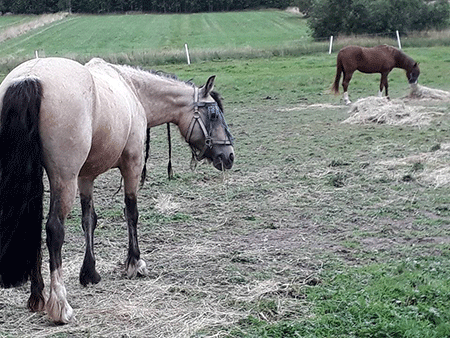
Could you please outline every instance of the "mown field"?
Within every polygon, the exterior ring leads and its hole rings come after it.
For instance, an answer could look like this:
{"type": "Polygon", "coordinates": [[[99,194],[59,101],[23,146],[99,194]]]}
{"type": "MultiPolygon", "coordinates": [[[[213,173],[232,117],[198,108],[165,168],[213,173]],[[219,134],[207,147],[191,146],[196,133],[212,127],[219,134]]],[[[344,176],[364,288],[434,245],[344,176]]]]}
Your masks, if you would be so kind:
{"type": "MultiPolygon", "coordinates": [[[[5,68],[41,50],[47,55],[69,56],[82,60],[95,55],[135,64],[168,72],[201,85],[209,75],[217,74],[216,88],[224,98],[226,119],[235,138],[236,161],[233,169],[223,174],[204,163],[191,172],[189,150],[180,136],[173,137],[175,180],[169,181],[166,176],[167,150],[165,126],[152,129],[150,170],[146,184],[140,191],[140,247],[151,273],[148,277],[128,280],[122,272],[127,240],[121,193],[115,194],[120,185],[119,173],[114,170],[98,178],[95,195],[99,220],[95,248],[102,282],[84,289],[77,280],[84,250],[78,203],[67,222],[64,264],[68,299],[75,311],[75,322],[64,326],[53,326],[44,315],[27,312],[28,285],[16,289],[0,290],[0,337],[446,337],[450,335],[450,199],[449,195],[450,125],[448,101],[402,99],[410,92],[403,70],[394,69],[389,78],[391,98],[425,111],[432,121],[422,125],[348,124],[349,108],[328,92],[335,74],[336,51],[310,52],[318,48],[307,36],[305,20],[282,11],[185,15],[71,17],[1,44],[0,58],[5,68]],[[198,53],[189,67],[181,57],[173,58],[174,50],[186,42],[198,53]],[[292,48],[292,42],[308,45],[301,53],[281,53],[292,48]],[[164,36],[152,45],[142,42],[147,36],[164,36]],[[235,23],[248,20],[248,29],[239,29],[235,23]]],[[[407,46],[404,51],[421,64],[420,84],[450,91],[449,46],[407,46]]],[[[355,74],[349,88],[352,101],[377,93],[379,75],[355,74]]],[[[48,285],[48,269],[45,263],[45,278],[48,285]]]]}

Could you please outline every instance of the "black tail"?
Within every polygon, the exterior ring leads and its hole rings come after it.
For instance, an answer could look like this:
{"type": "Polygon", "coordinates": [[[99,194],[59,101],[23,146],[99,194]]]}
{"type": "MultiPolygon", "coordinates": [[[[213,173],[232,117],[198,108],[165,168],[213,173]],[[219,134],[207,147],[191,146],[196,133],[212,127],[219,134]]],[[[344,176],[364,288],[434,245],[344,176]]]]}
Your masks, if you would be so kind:
{"type": "Polygon", "coordinates": [[[39,116],[42,94],[42,86],[38,79],[25,79],[17,82],[8,87],[4,96],[0,119],[0,286],[5,287],[18,286],[27,281],[31,271],[40,260],[43,210],[43,187],[42,146],[39,131],[39,116]]]}

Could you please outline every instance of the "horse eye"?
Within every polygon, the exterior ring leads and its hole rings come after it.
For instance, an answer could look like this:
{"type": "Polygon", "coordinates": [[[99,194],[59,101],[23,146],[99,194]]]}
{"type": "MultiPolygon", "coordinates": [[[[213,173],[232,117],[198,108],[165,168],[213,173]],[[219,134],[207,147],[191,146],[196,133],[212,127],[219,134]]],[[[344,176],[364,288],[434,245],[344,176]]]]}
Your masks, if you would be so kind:
{"type": "Polygon", "coordinates": [[[213,121],[218,119],[219,115],[217,109],[214,107],[208,109],[209,115],[210,120],[214,120],[213,121]]]}

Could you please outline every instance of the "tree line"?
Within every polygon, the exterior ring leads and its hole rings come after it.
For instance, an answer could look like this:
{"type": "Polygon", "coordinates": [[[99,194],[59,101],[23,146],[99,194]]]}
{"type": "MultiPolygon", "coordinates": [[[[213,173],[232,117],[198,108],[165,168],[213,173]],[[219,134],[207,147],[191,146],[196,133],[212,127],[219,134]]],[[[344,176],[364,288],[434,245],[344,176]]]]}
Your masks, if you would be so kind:
{"type": "Polygon", "coordinates": [[[33,14],[52,13],[62,11],[68,11],[76,13],[90,13],[94,14],[109,13],[122,13],[131,11],[142,12],[171,13],[193,13],[198,12],[231,11],[264,8],[285,8],[291,5],[296,0],[0,0],[0,12],[5,13],[10,12],[16,14],[33,14]]]}
{"type": "Polygon", "coordinates": [[[304,0],[305,5],[308,9],[309,23],[315,38],[321,38],[343,34],[349,35],[354,34],[394,34],[396,30],[403,34],[413,31],[419,31],[431,29],[443,29],[449,27],[450,9],[450,5],[448,0],[326,0],[304,0]]]}
{"type": "Polygon", "coordinates": [[[38,14],[65,11],[77,13],[90,13],[94,14],[136,12],[163,13],[188,13],[222,11],[232,11],[265,8],[274,8],[283,9],[290,6],[296,6],[307,17],[313,36],[318,39],[343,34],[393,34],[397,29],[401,34],[406,34],[411,31],[418,31],[430,29],[441,29],[449,27],[450,11],[450,4],[448,0],[0,0],[0,11],[4,13],[11,12],[15,14],[38,14]]]}

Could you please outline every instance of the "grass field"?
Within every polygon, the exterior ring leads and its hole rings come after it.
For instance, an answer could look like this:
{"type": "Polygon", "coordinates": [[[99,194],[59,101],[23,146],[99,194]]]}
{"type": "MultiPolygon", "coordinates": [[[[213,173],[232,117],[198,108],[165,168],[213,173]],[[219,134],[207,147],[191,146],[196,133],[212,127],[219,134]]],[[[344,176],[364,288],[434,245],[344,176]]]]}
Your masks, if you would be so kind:
{"type": "Polygon", "coordinates": [[[152,52],[165,53],[175,53],[184,52],[184,43],[188,44],[194,54],[198,51],[235,51],[236,49],[249,48],[258,50],[275,47],[290,46],[297,44],[304,44],[311,40],[307,26],[301,17],[287,13],[270,11],[259,11],[257,12],[212,13],[169,15],[139,15],[123,16],[119,15],[97,16],[70,16],[59,22],[42,28],[3,44],[0,57],[33,57],[36,50],[48,56],[72,54],[80,57],[107,56],[118,54],[140,54],[152,52]]]}
{"type": "MultiPolygon", "coordinates": [[[[111,171],[98,179],[95,194],[99,223],[96,233],[97,266],[103,278],[99,285],[84,288],[77,282],[84,249],[78,203],[67,222],[64,264],[68,299],[75,309],[75,322],[65,326],[50,325],[44,315],[28,313],[26,306],[29,286],[0,291],[0,337],[375,337],[448,337],[450,333],[450,199],[449,195],[450,131],[449,104],[443,101],[402,100],[405,105],[419,108],[433,117],[426,125],[345,124],[350,109],[328,92],[334,77],[336,51],[330,56],[326,51],[307,55],[260,58],[217,58],[212,61],[196,61],[192,64],[147,62],[142,67],[161,69],[201,85],[211,73],[217,75],[216,88],[224,97],[226,119],[235,138],[236,162],[232,170],[223,174],[207,165],[200,165],[194,173],[189,169],[190,151],[179,137],[173,137],[175,180],[166,179],[167,150],[165,127],[153,128],[149,178],[140,192],[140,243],[142,254],[151,270],[150,276],[129,281],[122,272],[126,251],[126,232],[121,194],[114,194],[120,184],[118,172],[111,171]]],[[[40,47],[38,39],[24,36],[6,43],[0,57],[20,59],[40,48],[50,55],[71,55],[129,53],[143,48],[144,18],[166,28],[168,21],[178,28],[167,28],[165,42],[154,43],[153,51],[176,49],[186,38],[191,47],[214,51],[227,47],[242,52],[262,48],[281,50],[306,29],[302,20],[284,12],[263,11],[259,12],[207,14],[195,15],[73,17],[34,33],[36,37],[50,34],[40,42],[55,48],[40,47]],[[226,26],[198,45],[198,21],[207,27],[226,26]],[[112,29],[120,24],[140,36],[134,43],[121,41],[119,33],[112,29]],[[261,29],[259,34],[228,26],[230,20],[246,20],[261,29]],[[103,25],[107,27],[98,39],[91,33],[103,25]],[[267,29],[267,22],[275,23],[279,30],[267,29]],[[93,30],[89,33],[80,32],[82,26],[93,30]],[[289,38],[285,29],[296,31],[289,38]],[[260,35],[269,37],[264,41],[257,41],[260,35]]],[[[450,91],[449,48],[444,46],[405,48],[405,52],[421,64],[421,85],[450,91]]],[[[350,96],[353,101],[377,93],[379,75],[356,74],[350,85],[350,96]]],[[[410,91],[403,71],[396,69],[389,76],[391,99],[401,100],[410,91]]],[[[48,273],[44,263],[47,286],[48,273]]]]}

